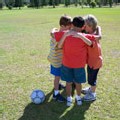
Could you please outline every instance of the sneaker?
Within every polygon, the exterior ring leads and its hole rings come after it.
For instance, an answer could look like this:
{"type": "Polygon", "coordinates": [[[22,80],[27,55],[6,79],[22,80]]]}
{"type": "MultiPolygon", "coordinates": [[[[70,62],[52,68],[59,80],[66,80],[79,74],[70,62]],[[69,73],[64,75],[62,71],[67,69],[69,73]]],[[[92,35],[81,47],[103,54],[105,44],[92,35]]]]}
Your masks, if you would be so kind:
{"type": "Polygon", "coordinates": [[[57,95],[53,94],[53,99],[59,102],[63,102],[67,100],[59,93],[57,95]]]}
{"type": "Polygon", "coordinates": [[[78,106],[82,105],[82,100],[80,99],[78,100],[76,100],[78,106]]]}
{"type": "Polygon", "coordinates": [[[63,85],[63,84],[59,83],[59,90],[67,88],[63,85]]]}
{"type": "Polygon", "coordinates": [[[95,93],[90,92],[86,94],[83,98],[84,101],[95,101],[96,99],[96,93],[95,93]]]}
{"type": "Polygon", "coordinates": [[[69,108],[72,104],[72,101],[68,101],[67,99],[67,105],[69,108]]]}
{"type": "Polygon", "coordinates": [[[91,91],[90,87],[88,87],[83,89],[82,89],[81,93],[83,94],[87,94],[87,93],[91,92],[91,91]]]}

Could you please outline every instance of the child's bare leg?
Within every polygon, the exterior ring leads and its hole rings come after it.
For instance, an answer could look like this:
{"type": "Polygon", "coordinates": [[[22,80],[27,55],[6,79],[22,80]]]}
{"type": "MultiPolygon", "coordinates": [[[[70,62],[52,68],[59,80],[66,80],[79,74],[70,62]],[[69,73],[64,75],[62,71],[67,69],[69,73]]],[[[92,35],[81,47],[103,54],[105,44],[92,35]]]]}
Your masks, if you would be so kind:
{"type": "Polygon", "coordinates": [[[76,91],[78,96],[80,96],[81,95],[82,85],[77,83],[75,83],[76,87],[76,91]]]}
{"type": "Polygon", "coordinates": [[[72,86],[71,88],[72,83],[70,82],[71,83],[67,82],[66,83],[66,93],[69,98],[71,96],[72,86]]]}
{"type": "Polygon", "coordinates": [[[54,83],[54,90],[59,90],[59,85],[60,77],[59,76],[55,76],[54,83]]]}
{"type": "Polygon", "coordinates": [[[67,106],[71,106],[72,104],[72,98],[71,94],[72,88],[72,83],[70,82],[71,83],[67,82],[66,83],[66,88],[67,100],[67,106]]]}
{"type": "Polygon", "coordinates": [[[81,95],[82,85],[79,83],[75,83],[76,85],[76,94],[77,92],[76,99],[77,105],[82,105],[82,101],[80,95],[81,95]]]}
{"type": "Polygon", "coordinates": [[[93,93],[95,92],[96,88],[96,86],[91,86],[91,88],[90,88],[93,93]]]}
{"type": "Polygon", "coordinates": [[[63,102],[67,100],[59,93],[59,85],[60,77],[59,76],[55,76],[54,83],[54,88],[53,99],[58,100],[56,101],[63,102]]]}

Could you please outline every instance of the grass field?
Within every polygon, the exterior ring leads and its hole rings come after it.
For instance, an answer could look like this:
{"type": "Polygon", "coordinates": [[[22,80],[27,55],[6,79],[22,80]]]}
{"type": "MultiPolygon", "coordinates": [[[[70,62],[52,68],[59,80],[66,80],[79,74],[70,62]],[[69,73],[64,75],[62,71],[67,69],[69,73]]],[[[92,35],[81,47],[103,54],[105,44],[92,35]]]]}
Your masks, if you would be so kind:
{"type": "MultiPolygon", "coordinates": [[[[1,120],[120,120],[120,101],[119,103],[120,96],[120,39],[120,7],[116,8],[101,8],[91,9],[87,8],[83,9],[79,8],[57,8],[53,9],[49,8],[45,9],[33,9],[11,10],[4,10],[0,11],[0,97],[0,116],[1,120]],[[47,60],[47,56],[49,52],[49,34],[50,30],[54,27],[59,27],[58,22],[60,16],[64,14],[65,13],[73,17],[79,15],[83,16],[87,14],[93,14],[99,19],[99,24],[102,28],[103,37],[101,41],[104,64],[102,68],[99,73],[98,78],[97,99],[96,101],[91,103],[87,102],[83,102],[83,105],[79,107],[75,104],[70,107],[66,107],[66,103],[59,103],[52,100],[53,82],[53,76],[50,75],[49,70],[49,63],[47,60]],[[44,91],[46,95],[46,99],[44,103],[40,105],[35,105],[31,102],[30,97],[31,91],[37,88],[44,91]]],[[[64,96],[66,91],[61,91],[64,96]]],[[[86,83],[83,87],[88,85],[86,83]]]]}

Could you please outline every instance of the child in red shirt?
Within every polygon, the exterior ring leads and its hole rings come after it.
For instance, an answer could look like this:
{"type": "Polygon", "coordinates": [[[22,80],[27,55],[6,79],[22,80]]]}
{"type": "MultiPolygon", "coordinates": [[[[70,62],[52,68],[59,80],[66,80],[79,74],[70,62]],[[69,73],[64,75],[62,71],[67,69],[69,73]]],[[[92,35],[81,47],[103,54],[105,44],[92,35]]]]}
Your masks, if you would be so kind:
{"type": "MultiPolygon", "coordinates": [[[[94,41],[93,47],[89,47],[88,45],[87,50],[88,55],[87,58],[87,62],[88,66],[87,67],[88,83],[91,87],[88,87],[82,90],[82,93],[85,94],[86,94],[83,98],[84,101],[91,101],[96,100],[96,91],[95,93],[97,82],[96,84],[97,80],[97,75],[99,70],[102,66],[102,61],[101,46],[99,40],[100,40],[102,35],[101,34],[101,30],[100,26],[97,26],[97,18],[96,20],[95,16],[91,15],[87,15],[85,18],[85,29],[87,33],[91,34],[96,35],[96,39],[97,37],[96,41],[94,41]]],[[[78,37],[81,38],[81,36],[79,33],[74,37],[78,37]]]]}

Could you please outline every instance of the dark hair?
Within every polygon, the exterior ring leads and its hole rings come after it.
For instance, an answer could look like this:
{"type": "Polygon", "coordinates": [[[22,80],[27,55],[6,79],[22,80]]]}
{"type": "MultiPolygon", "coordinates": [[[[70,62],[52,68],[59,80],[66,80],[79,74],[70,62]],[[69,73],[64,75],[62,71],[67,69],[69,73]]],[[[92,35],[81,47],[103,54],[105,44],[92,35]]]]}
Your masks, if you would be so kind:
{"type": "Polygon", "coordinates": [[[82,17],[78,16],[79,17],[74,17],[73,20],[72,24],[76,27],[82,28],[85,24],[85,21],[82,17]]]}
{"type": "Polygon", "coordinates": [[[65,16],[61,16],[59,23],[60,26],[63,26],[61,25],[65,26],[70,25],[72,22],[72,18],[70,16],[64,15],[65,16]]]}

